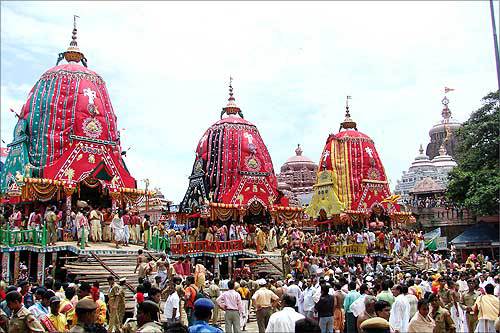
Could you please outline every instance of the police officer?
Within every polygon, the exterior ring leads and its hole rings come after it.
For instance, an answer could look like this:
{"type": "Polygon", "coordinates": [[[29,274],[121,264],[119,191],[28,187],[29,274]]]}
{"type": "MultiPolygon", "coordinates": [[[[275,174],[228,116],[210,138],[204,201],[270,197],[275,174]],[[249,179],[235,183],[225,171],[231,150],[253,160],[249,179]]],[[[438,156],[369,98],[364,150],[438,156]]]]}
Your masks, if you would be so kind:
{"type": "Polygon", "coordinates": [[[360,326],[361,329],[366,333],[389,333],[390,331],[390,325],[388,321],[383,318],[379,317],[374,317],[363,321],[363,322],[360,326]]]}
{"type": "Polygon", "coordinates": [[[162,333],[164,328],[158,323],[159,313],[159,306],[154,302],[149,300],[143,302],[139,304],[137,312],[137,323],[138,327],[137,333],[162,333]]]}
{"type": "Polygon", "coordinates": [[[77,318],[77,322],[75,326],[71,328],[70,333],[82,333],[95,331],[96,313],[97,305],[92,299],[86,298],[82,298],[84,299],[79,300],[76,306],[75,311],[77,318]]]}
{"type": "Polygon", "coordinates": [[[9,333],[43,332],[45,331],[43,327],[39,321],[35,318],[31,312],[26,309],[22,302],[22,295],[16,291],[12,291],[6,294],[6,302],[8,307],[12,312],[9,325],[9,333]]]}
{"type": "Polygon", "coordinates": [[[191,327],[189,327],[189,333],[223,333],[223,331],[219,328],[209,325],[208,322],[212,316],[212,311],[214,308],[214,303],[210,299],[206,298],[200,298],[194,302],[194,316],[196,319],[191,327]]]}

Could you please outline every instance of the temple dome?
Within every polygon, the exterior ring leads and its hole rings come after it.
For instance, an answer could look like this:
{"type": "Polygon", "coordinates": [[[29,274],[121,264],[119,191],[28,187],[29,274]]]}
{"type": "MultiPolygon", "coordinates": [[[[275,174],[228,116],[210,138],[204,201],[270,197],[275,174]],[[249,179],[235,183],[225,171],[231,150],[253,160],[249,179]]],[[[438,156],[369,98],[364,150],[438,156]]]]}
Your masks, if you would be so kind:
{"type": "Polygon", "coordinates": [[[192,211],[209,202],[247,206],[257,201],[266,209],[278,202],[280,196],[277,189],[277,182],[271,158],[264,142],[256,126],[244,118],[241,109],[236,105],[232,86],[230,82],[228,103],[221,113],[221,119],[207,129],[199,141],[195,151],[195,159],[189,185],[181,205],[181,210],[192,211]]]}
{"type": "Polygon", "coordinates": [[[60,54],[56,66],[43,73],[31,90],[26,101],[21,110],[12,145],[16,145],[16,152],[25,150],[20,161],[12,162],[10,166],[10,175],[5,175],[3,186],[12,178],[12,172],[18,171],[27,177],[29,176],[67,181],[70,186],[88,178],[95,178],[112,187],[136,187],[136,181],[129,173],[122,158],[119,132],[117,128],[117,121],[105,83],[101,76],[87,67],[87,60],[77,47],[75,26],[69,49],[60,54]],[[64,58],[68,63],[59,65],[64,58]],[[24,170],[28,166],[29,172],[24,170]]]}
{"type": "Polygon", "coordinates": [[[303,151],[299,144],[295,150],[295,155],[288,158],[281,168],[282,172],[289,169],[294,170],[300,170],[306,168],[304,169],[315,171],[317,167],[316,165],[309,157],[302,155],[303,151]]]}
{"type": "Polygon", "coordinates": [[[317,178],[312,199],[306,211],[309,216],[315,218],[322,217],[330,217],[347,211],[370,212],[374,206],[383,207],[386,212],[398,211],[399,207],[394,201],[390,200],[391,194],[384,168],[373,141],[369,136],[357,130],[357,124],[351,117],[349,113],[349,107],[347,104],[345,120],[341,124],[339,132],[335,134],[330,134],[326,141],[319,164],[317,178]]]}

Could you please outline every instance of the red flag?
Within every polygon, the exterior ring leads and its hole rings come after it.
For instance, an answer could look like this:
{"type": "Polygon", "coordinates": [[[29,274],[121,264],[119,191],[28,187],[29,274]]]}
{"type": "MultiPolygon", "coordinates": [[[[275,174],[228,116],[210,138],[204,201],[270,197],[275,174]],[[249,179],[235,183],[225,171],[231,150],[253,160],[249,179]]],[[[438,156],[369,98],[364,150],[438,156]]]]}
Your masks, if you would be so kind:
{"type": "Polygon", "coordinates": [[[449,93],[448,92],[456,90],[453,88],[445,87],[444,89],[445,93],[449,93]]]}

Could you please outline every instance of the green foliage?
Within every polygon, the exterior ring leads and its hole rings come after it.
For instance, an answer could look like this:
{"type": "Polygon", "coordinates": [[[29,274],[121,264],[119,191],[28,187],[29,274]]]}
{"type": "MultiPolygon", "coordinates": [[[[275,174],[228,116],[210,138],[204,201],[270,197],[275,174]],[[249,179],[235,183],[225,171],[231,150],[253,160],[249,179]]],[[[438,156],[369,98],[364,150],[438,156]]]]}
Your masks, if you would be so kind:
{"type": "Polygon", "coordinates": [[[500,122],[499,99],[499,92],[492,92],[483,98],[483,106],[472,114],[459,130],[457,134],[459,145],[457,153],[457,165],[449,174],[449,183],[446,196],[456,204],[462,205],[478,215],[495,215],[499,213],[500,174],[499,159],[500,135],[499,130],[500,122]]]}

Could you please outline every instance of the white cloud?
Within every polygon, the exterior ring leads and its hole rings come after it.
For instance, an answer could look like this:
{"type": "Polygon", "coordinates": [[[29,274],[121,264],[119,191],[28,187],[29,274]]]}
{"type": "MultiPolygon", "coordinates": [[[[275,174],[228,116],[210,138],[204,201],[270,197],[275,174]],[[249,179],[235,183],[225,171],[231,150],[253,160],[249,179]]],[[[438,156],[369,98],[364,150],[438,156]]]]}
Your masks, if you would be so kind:
{"type": "Polygon", "coordinates": [[[352,95],[352,114],[360,129],[374,139],[393,184],[414,157],[420,143],[427,144],[429,128],[440,119],[442,88],[446,85],[457,89],[450,97],[453,114],[462,121],[479,106],[481,97],[496,87],[488,4],[484,2],[68,2],[47,3],[33,2],[20,4],[1,2],[2,137],[14,127],[5,106],[22,104],[30,88],[42,72],[54,64],[58,53],[65,49],[70,39],[73,13],[80,16],[78,23],[79,45],[89,60],[89,67],[102,75],[107,82],[120,127],[126,129],[122,134],[124,148],[132,146],[127,157],[128,167],[137,179],[150,178],[153,185],[162,186],[164,194],[176,201],[182,199],[192,165],[195,145],[207,127],[217,120],[227,97],[227,78],[233,74],[237,102],[248,119],[257,125],[273,158],[275,170],[292,154],[297,143],[303,143],[304,154],[317,161],[329,132],[336,132],[343,117],[345,96],[352,95]],[[14,86],[23,87],[24,91],[12,90],[14,86]]]}

